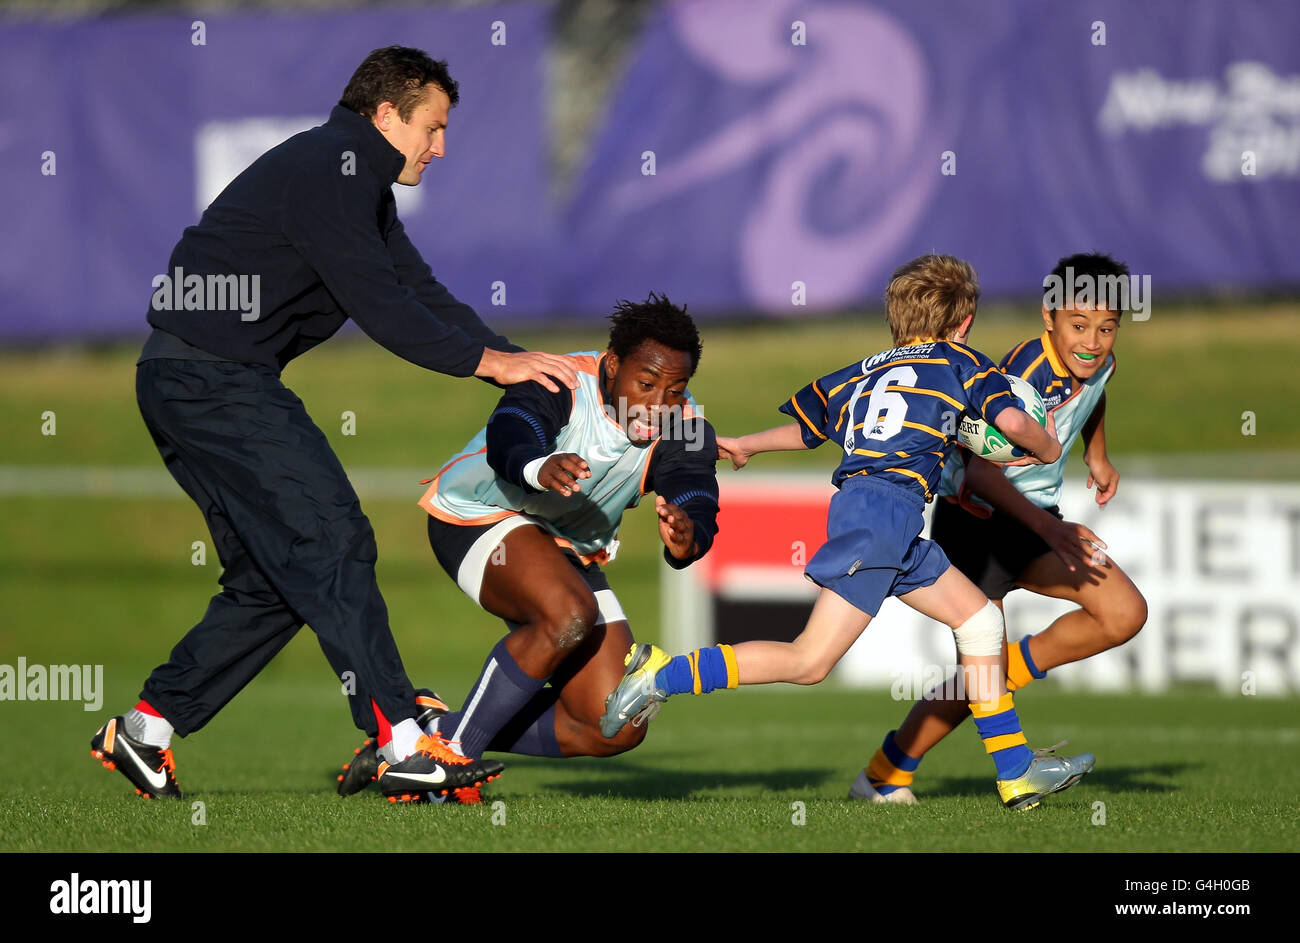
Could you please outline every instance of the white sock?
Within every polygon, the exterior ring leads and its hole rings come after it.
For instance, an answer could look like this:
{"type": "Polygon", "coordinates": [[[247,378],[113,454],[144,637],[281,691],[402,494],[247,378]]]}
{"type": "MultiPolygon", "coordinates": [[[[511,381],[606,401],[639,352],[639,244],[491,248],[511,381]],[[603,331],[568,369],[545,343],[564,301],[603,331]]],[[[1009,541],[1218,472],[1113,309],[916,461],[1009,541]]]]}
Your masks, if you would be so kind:
{"type": "Polygon", "coordinates": [[[424,732],[429,735],[433,736],[439,733],[439,725],[440,721],[444,715],[437,715],[424,725],[424,732]]]}
{"type": "Polygon", "coordinates": [[[125,734],[133,739],[164,750],[169,749],[174,727],[162,717],[153,716],[133,708],[124,715],[125,734]]]}
{"type": "Polygon", "coordinates": [[[387,747],[391,756],[397,757],[397,761],[404,760],[415,752],[417,742],[424,733],[413,718],[409,718],[392,726],[391,730],[392,738],[387,747]]]}

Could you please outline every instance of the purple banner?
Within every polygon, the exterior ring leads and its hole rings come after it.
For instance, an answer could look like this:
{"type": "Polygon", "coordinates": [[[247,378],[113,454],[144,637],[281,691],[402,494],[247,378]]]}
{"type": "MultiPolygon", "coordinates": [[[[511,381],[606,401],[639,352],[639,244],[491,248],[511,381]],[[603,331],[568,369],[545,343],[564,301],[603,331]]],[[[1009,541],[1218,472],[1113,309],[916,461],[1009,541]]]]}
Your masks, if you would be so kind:
{"type": "Polygon", "coordinates": [[[957,254],[976,264],[986,296],[1033,294],[1059,255],[1096,249],[1114,253],[1151,279],[1155,296],[1230,286],[1268,288],[1300,284],[1300,4],[1223,0],[1096,0],[1085,5],[1013,0],[975,3],[703,0],[672,4],[650,23],[603,128],[567,219],[567,263],[558,295],[586,309],[654,287],[701,310],[760,310],[781,317],[881,300],[889,272],[902,261],[930,250],[957,254]]]}
{"type": "Polygon", "coordinates": [[[433,164],[419,188],[393,187],[408,233],[442,282],[493,321],[492,282],[505,280],[512,314],[536,314],[549,307],[544,252],[553,239],[543,139],[543,68],[547,11],[534,3],[453,9],[407,8],[307,15],[193,13],[86,20],[63,24],[6,22],[0,31],[0,341],[145,334],[152,276],[164,271],[172,246],[222,187],[261,153],[293,134],[324,122],[357,65],[374,47],[411,44],[445,60],[461,88],[461,103],[450,113],[445,158],[433,164]]]}
{"type": "Polygon", "coordinates": [[[663,290],[701,314],[757,311],[780,317],[879,302],[891,268],[922,251],[953,252],[976,264],[986,297],[1032,295],[1057,257],[1072,251],[1109,250],[1150,278],[1155,298],[1216,289],[1296,289],[1300,277],[1300,5],[1283,0],[1095,0],[1084,6],[1001,0],[978,3],[822,0],[690,0],[651,13],[597,128],[567,206],[552,207],[547,152],[555,108],[544,79],[548,8],[532,4],[308,14],[173,15],[0,25],[0,343],[143,334],[151,279],[164,268],[172,245],[223,185],[264,150],[325,118],[356,65],[372,47],[411,44],[448,59],[463,99],[451,115],[447,151],[418,188],[394,187],[408,231],[439,277],[492,324],[606,313],[614,300],[663,290]]]}

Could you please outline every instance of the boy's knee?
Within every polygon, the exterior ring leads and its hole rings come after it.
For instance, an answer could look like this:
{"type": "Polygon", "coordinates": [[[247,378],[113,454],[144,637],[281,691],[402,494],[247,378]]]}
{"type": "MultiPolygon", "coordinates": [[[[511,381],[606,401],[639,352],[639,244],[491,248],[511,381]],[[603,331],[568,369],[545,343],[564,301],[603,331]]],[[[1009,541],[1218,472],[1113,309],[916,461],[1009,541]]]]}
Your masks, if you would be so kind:
{"type": "Polygon", "coordinates": [[[1004,644],[1005,628],[1002,612],[994,602],[985,600],[984,605],[961,624],[952,629],[959,654],[967,656],[985,656],[1000,655],[1004,644]]]}
{"type": "Polygon", "coordinates": [[[1130,591],[1113,601],[1100,615],[1099,619],[1105,639],[1112,648],[1128,641],[1136,635],[1144,625],[1148,616],[1148,608],[1145,599],[1136,588],[1132,587],[1130,591]]]}
{"type": "Polygon", "coordinates": [[[805,661],[801,666],[794,683],[805,685],[811,685],[819,683],[828,676],[835,663],[822,658],[812,658],[805,661]]]}
{"type": "Polygon", "coordinates": [[[1141,593],[1134,589],[1130,597],[1126,602],[1116,620],[1116,636],[1122,636],[1121,641],[1127,641],[1136,635],[1146,623],[1148,616],[1148,606],[1141,593]]]}

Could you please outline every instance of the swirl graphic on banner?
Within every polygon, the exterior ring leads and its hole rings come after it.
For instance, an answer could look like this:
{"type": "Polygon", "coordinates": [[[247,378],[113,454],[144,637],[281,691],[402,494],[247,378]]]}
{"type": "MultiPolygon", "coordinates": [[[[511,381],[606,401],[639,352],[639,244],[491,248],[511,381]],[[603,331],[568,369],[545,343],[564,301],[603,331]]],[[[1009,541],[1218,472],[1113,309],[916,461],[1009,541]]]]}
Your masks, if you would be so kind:
{"type": "Polygon", "coordinates": [[[748,301],[764,309],[789,311],[793,282],[805,284],[809,308],[838,307],[859,301],[875,278],[903,261],[893,256],[928,204],[938,183],[941,148],[927,134],[929,83],[923,52],[904,28],[886,13],[868,7],[775,0],[769,3],[719,0],[674,5],[669,16],[676,36],[689,55],[728,83],[773,85],[773,94],[758,108],[734,120],[662,169],[653,191],[635,183],[625,185],[613,196],[616,209],[626,212],[696,186],[762,158],[766,163],[761,182],[742,220],[735,247],[741,289],[748,301]],[[791,43],[791,24],[796,18],[807,22],[807,47],[791,43]],[[774,153],[774,128],[783,139],[774,153]]]}

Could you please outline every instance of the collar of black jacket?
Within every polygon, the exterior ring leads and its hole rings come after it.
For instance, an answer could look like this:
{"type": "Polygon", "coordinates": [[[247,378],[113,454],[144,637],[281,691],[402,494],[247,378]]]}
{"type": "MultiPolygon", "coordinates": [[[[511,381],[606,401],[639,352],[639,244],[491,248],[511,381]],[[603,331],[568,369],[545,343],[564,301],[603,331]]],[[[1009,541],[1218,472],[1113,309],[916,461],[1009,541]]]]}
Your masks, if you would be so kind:
{"type": "Polygon", "coordinates": [[[356,137],[362,154],[380,175],[386,186],[396,182],[406,162],[404,155],[390,144],[370,120],[342,105],[335,105],[331,112],[327,125],[338,127],[356,137]]]}

